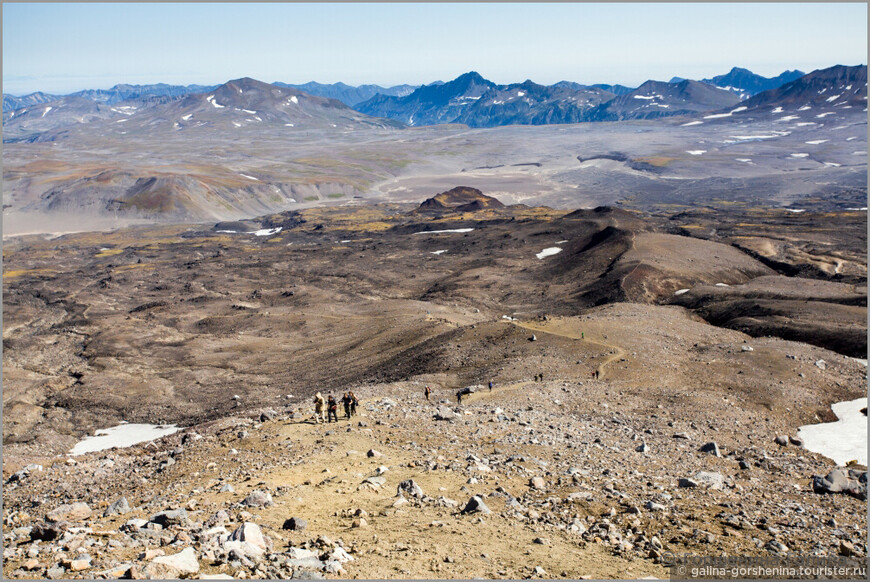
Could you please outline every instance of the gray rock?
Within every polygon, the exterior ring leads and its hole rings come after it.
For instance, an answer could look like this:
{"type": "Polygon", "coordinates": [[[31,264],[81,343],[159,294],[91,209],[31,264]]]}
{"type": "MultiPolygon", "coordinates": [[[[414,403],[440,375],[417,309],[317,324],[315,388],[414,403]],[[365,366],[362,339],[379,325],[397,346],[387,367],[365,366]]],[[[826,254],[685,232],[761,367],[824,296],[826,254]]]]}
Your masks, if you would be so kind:
{"type": "Polygon", "coordinates": [[[409,479],[399,483],[397,490],[397,494],[421,499],[421,498],[425,497],[425,494],[420,486],[414,481],[409,479]]]}
{"type": "MultiPolygon", "coordinates": [[[[286,560],[286,564],[297,569],[318,571],[323,569],[325,565],[323,562],[316,557],[307,557],[309,558],[291,559],[286,560]]],[[[294,575],[294,579],[298,576],[294,575]]]]}
{"type": "Polygon", "coordinates": [[[706,472],[702,471],[697,473],[693,477],[693,479],[703,486],[713,489],[721,489],[724,485],[724,478],[722,474],[717,472],[706,472]]]}
{"type": "Polygon", "coordinates": [[[79,502],[71,504],[64,504],[49,512],[46,516],[46,520],[52,522],[68,521],[75,522],[85,520],[91,517],[92,512],[86,503],[79,502]]]}
{"type": "Polygon", "coordinates": [[[121,526],[120,530],[126,532],[131,533],[145,526],[148,522],[147,520],[139,518],[132,518],[126,522],[121,526]]]}
{"type": "Polygon", "coordinates": [[[546,488],[546,484],[543,478],[539,476],[530,478],[529,485],[532,489],[540,490],[544,490],[546,488]]]}
{"type": "Polygon", "coordinates": [[[229,493],[235,492],[235,491],[234,487],[230,484],[227,483],[220,487],[219,492],[223,493],[224,492],[231,492],[229,493]]]}
{"type": "Polygon", "coordinates": [[[722,457],[721,453],[717,443],[714,440],[703,445],[699,450],[701,452],[708,453],[712,454],[717,457],[722,457]]]}
{"type": "Polygon", "coordinates": [[[825,360],[821,359],[815,362],[815,366],[819,368],[821,370],[825,370],[826,368],[826,364],[825,360]]]}
{"type": "Polygon", "coordinates": [[[182,445],[186,445],[191,443],[202,439],[203,437],[199,434],[195,432],[186,432],[182,437],[181,441],[182,445]]]}
{"type": "Polygon", "coordinates": [[[204,527],[211,527],[215,526],[222,525],[230,521],[229,514],[224,510],[219,510],[211,517],[204,523],[204,527]]]}
{"type": "Polygon", "coordinates": [[[787,555],[789,552],[789,548],[782,543],[776,540],[771,540],[763,547],[770,552],[779,555],[787,555]]]}
{"type": "Polygon", "coordinates": [[[266,537],[262,533],[261,529],[256,523],[246,522],[240,525],[230,536],[228,541],[234,541],[245,542],[258,548],[263,551],[268,550],[271,545],[266,537]]]}
{"type": "Polygon", "coordinates": [[[699,486],[698,482],[692,479],[686,478],[680,478],[678,481],[678,487],[683,488],[694,488],[699,486]]]}
{"type": "Polygon", "coordinates": [[[666,506],[652,501],[650,500],[645,504],[645,508],[650,511],[660,512],[662,511],[666,511],[666,506]]]}
{"type": "Polygon", "coordinates": [[[294,559],[298,560],[300,559],[317,558],[317,554],[310,550],[296,547],[292,547],[287,550],[286,554],[290,559],[294,559]]]}
{"type": "Polygon", "coordinates": [[[480,512],[478,513],[488,514],[492,513],[490,509],[486,506],[483,500],[480,496],[475,495],[470,499],[466,505],[460,512],[464,514],[480,512]]]}
{"type": "Polygon", "coordinates": [[[179,578],[183,575],[195,574],[199,571],[200,567],[195,551],[192,547],[188,547],[178,553],[173,555],[156,557],[146,568],[145,571],[151,578],[160,578],[164,579],[179,578]]]}
{"type": "Polygon", "coordinates": [[[337,561],[341,563],[345,563],[356,560],[345,551],[342,547],[338,546],[329,554],[329,559],[337,561]]]}
{"type": "Polygon", "coordinates": [[[188,515],[186,510],[182,508],[182,509],[162,511],[150,517],[150,523],[154,523],[166,527],[172,525],[184,525],[188,523],[188,515]]]}
{"type": "Polygon", "coordinates": [[[804,441],[799,437],[791,436],[789,438],[789,442],[793,445],[801,447],[804,445],[804,441]]]}
{"type": "Polygon", "coordinates": [[[838,468],[829,472],[827,476],[823,477],[819,476],[813,476],[813,490],[817,493],[828,494],[843,493],[864,501],[867,499],[867,471],[849,470],[842,468],[838,468]]]}
{"type": "Polygon", "coordinates": [[[854,544],[845,540],[840,540],[838,551],[839,556],[850,557],[856,555],[854,544]]]}
{"type": "Polygon", "coordinates": [[[12,475],[8,480],[9,483],[25,480],[24,479],[34,472],[39,472],[43,471],[43,465],[33,463],[26,466],[12,475]]]}
{"type": "Polygon", "coordinates": [[[66,571],[63,567],[59,566],[54,566],[47,569],[47,577],[52,580],[61,579],[65,578],[66,571]]]}
{"type": "Polygon", "coordinates": [[[439,406],[436,412],[435,416],[435,420],[449,421],[452,422],[457,420],[461,418],[461,415],[457,413],[447,406],[439,406]]]}
{"type": "Polygon", "coordinates": [[[371,458],[376,457],[381,457],[384,455],[383,454],[373,449],[371,449],[366,453],[367,457],[371,458]]]}
{"type": "Polygon", "coordinates": [[[126,497],[121,497],[106,508],[104,512],[104,517],[118,514],[122,515],[127,513],[132,510],[126,497]]]}
{"type": "Polygon", "coordinates": [[[297,517],[291,517],[285,521],[282,527],[286,530],[298,531],[302,531],[306,529],[307,525],[307,520],[297,517]]]}
{"type": "Polygon", "coordinates": [[[38,523],[33,526],[30,533],[30,536],[32,540],[52,541],[60,537],[70,528],[70,523],[61,521],[53,523],[47,522],[38,523]]]}
{"type": "Polygon", "coordinates": [[[636,451],[642,453],[646,453],[650,451],[650,447],[645,441],[640,445],[635,448],[636,451]]]}
{"type": "Polygon", "coordinates": [[[255,490],[250,493],[242,502],[242,505],[249,507],[267,507],[274,504],[271,494],[263,491],[255,490]]]}
{"type": "Polygon", "coordinates": [[[789,443],[788,437],[787,437],[783,435],[780,435],[775,438],[774,442],[778,445],[783,446],[787,446],[789,443]]]}
{"type": "Polygon", "coordinates": [[[682,432],[678,433],[674,433],[673,438],[686,440],[690,440],[690,436],[686,433],[685,432],[682,432]]]}
{"type": "Polygon", "coordinates": [[[294,571],[291,579],[300,579],[304,580],[317,579],[325,579],[325,576],[321,572],[309,569],[298,569],[294,571]]]}

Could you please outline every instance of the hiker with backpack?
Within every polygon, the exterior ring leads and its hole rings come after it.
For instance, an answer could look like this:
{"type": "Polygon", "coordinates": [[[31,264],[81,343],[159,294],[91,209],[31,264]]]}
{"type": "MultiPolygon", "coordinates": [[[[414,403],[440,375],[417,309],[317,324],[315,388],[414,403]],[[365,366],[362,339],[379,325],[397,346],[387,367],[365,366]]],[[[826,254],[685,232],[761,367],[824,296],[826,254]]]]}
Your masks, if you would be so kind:
{"type": "Polygon", "coordinates": [[[354,391],[349,391],[350,403],[350,413],[351,417],[356,415],[356,411],[359,401],[353,392],[354,391]]]}
{"type": "Polygon", "coordinates": [[[348,419],[351,417],[351,407],[352,399],[350,395],[350,392],[346,392],[343,396],[341,400],[345,413],[345,418],[348,419]]]}
{"type": "Polygon", "coordinates": [[[315,408],[315,423],[320,424],[318,423],[326,422],[325,416],[327,407],[326,402],[320,392],[317,392],[314,398],[315,408]]]}
{"type": "Polygon", "coordinates": [[[327,401],[328,419],[329,422],[338,422],[337,411],[337,402],[334,397],[334,396],[330,394],[327,401]]]}

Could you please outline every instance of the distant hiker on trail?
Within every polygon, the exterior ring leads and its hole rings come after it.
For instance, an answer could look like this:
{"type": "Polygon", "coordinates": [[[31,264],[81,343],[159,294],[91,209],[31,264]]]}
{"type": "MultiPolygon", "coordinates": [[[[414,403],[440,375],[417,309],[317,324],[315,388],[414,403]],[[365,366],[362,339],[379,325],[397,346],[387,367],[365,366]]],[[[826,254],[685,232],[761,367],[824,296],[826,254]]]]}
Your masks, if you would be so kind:
{"type": "Polygon", "coordinates": [[[461,390],[456,393],[458,404],[461,404],[462,396],[462,392],[461,390]]]}
{"type": "Polygon", "coordinates": [[[346,392],[343,396],[341,400],[343,404],[344,409],[345,413],[345,418],[348,419],[351,417],[351,407],[352,399],[349,392],[346,392]]]}
{"type": "Polygon", "coordinates": [[[330,394],[327,401],[328,417],[328,422],[338,422],[337,413],[337,402],[334,397],[330,394]]]}
{"type": "Polygon", "coordinates": [[[326,402],[319,391],[314,397],[315,407],[315,422],[318,423],[325,422],[326,420],[325,413],[326,415],[326,402]]]}
{"type": "Polygon", "coordinates": [[[488,386],[490,392],[492,392],[493,386],[493,385],[492,381],[489,381],[488,386]]]}
{"type": "Polygon", "coordinates": [[[427,401],[429,401],[430,400],[431,390],[429,386],[427,384],[424,389],[424,394],[427,401]]]}
{"type": "Polygon", "coordinates": [[[352,391],[349,392],[350,400],[350,412],[351,416],[355,416],[357,407],[359,403],[359,401],[355,395],[352,391]]]}

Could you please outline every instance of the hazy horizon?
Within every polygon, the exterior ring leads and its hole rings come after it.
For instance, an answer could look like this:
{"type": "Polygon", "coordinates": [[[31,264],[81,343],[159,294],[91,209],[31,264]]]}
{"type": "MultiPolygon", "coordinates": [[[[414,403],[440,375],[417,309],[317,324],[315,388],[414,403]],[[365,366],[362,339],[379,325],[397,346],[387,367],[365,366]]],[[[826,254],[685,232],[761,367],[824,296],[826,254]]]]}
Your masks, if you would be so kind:
{"type": "Polygon", "coordinates": [[[697,79],[723,74],[737,65],[769,78],[796,68],[806,72],[839,64],[850,65],[866,63],[867,41],[865,3],[652,4],[546,3],[317,4],[311,3],[244,4],[240,3],[71,4],[5,3],[3,9],[3,92],[17,96],[38,91],[63,95],[85,89],[106,89],[118,84],[214,85],[245,76],[264,81],[301,84],[306,82],[391,85],[447,81],[472,70],[501,85],[530,79],[545,86],[563,80],[587,84],[601,83],[637,86],[649,79],[668,81],[673,76],[697,79]]]}

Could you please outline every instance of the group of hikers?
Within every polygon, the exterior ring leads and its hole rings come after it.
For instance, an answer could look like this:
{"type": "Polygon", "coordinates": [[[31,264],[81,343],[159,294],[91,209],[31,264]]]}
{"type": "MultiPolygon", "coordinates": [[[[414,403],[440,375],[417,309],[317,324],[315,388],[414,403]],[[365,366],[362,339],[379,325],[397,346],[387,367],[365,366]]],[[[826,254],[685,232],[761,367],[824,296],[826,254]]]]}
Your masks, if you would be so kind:
{"type": "MultiPolygon", "coordinates": [[[[330,422],[338,422],[338,402],[331,393],[326,400],[319,391],[314,397],[315,411],[315,423],[330,422]]],[[[351,390],[344,394],[340,401],[343,405],[345,414],[345,419],[349,419],[356,414],[356,409],[359,402],[357,398],[351,390]]]]}
{"type": "MultiPolygon", "coordinates": [[[[315,419],[316,423],[327,422],[338,422],[338,403],[331,393],[326,400],[319,391],[314,397],[315,411],[315,419]]],[[[348,391],[343,396],[340,401],[343,405],[345,414],[345,419],[349,419],[356,414],[356,408],[359,402],[357,398],[352,391],[348,391]]],[[[463,395],[470,394],[473,392],[473,388],[464,388],[456,393],[458,403],[461,404],[463,395]]],[[[424,396],[428,402],[432,393],[430,386],[426,385],[424,388],[424,396]]],[[[535,374],[535,382],[543,382],[543,373],[535,374]]],[[[593,379],[598,379],[600,374],[599,370],[595,369],[592,374],[593,379]]],[[[488,384],[489,393],[493,391],[493,384],[491,380],[488,384]]]]}

